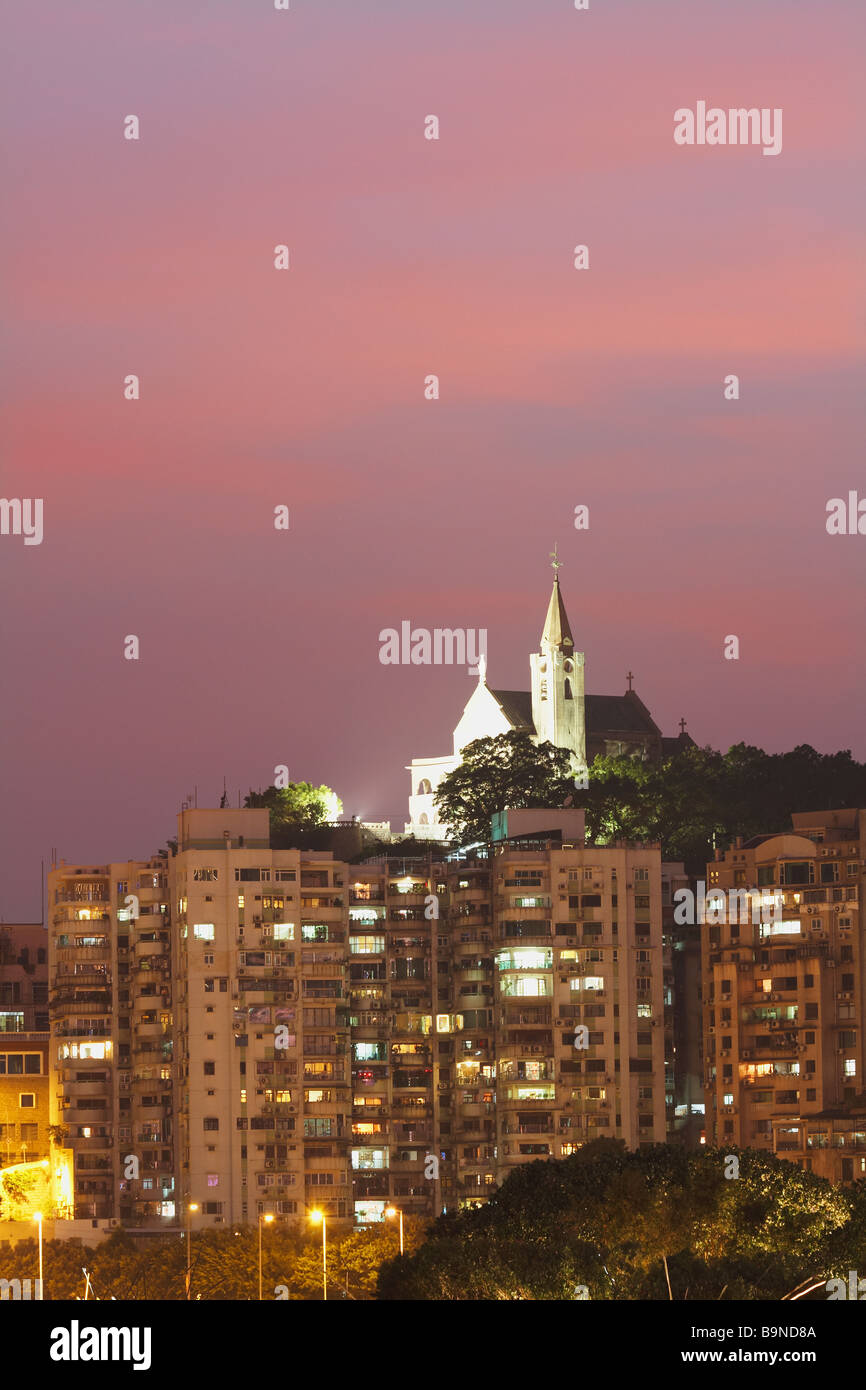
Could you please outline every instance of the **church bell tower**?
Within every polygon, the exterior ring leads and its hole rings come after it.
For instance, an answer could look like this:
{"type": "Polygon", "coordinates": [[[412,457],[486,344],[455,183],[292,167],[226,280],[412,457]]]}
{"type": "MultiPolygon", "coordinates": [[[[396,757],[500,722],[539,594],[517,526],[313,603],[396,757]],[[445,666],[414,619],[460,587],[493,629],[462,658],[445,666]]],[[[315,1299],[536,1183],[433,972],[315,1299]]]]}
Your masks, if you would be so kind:
{"type": "Polygon", "coordinates": [[[571,750],[575,774],[581,776],[586,772],[585,737],[584,654],[575,652],[573,639],[560,590],[558,575],[559,561],[554,550],[552,559],[554,582],[540,644],[540,651],[530,656],[532,714],[538,743],[546,742],[571,750]]]}

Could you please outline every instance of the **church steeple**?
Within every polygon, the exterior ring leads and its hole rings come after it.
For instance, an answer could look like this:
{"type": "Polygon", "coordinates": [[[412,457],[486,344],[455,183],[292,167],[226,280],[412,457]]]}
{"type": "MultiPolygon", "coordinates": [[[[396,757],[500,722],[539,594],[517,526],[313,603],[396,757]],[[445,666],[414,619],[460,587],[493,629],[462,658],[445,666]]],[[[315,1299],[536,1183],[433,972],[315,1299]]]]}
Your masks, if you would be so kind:
{"type": "Polygon", "coordinates": [[[558,575],[556,573],[549,603],[540,645],[542,651],[553,648],[570,655],[574,648],[574,642],[560,590],[558,575]]]}
{"type": "Polygon", "coordinates": [[[530,657],[532,714],[537,742],[549,741],[557,747],[570,750],[575,770],[585,772],[585,728],[584,655],[574,651],[574,642],[559,585],[558,570],[561,564],[556,549],[551,553],[554,581],[538,652],[530,657]]]}

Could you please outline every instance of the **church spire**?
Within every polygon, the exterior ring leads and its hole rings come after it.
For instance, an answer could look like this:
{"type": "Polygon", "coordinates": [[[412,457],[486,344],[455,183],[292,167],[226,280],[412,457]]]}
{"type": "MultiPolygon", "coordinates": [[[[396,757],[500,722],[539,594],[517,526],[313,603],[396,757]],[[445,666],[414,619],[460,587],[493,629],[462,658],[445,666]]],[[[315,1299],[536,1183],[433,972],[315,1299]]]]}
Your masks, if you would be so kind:
{"type": "Polygon", "coordinates": [[[541,651],[551,648],[557,649],[570,655],[574,648],[573,638],[559,587],[558,570],[561,565],[555,548],[551,555],[552,568],[554,569],[554,582],[541,639],[541,651]]]}

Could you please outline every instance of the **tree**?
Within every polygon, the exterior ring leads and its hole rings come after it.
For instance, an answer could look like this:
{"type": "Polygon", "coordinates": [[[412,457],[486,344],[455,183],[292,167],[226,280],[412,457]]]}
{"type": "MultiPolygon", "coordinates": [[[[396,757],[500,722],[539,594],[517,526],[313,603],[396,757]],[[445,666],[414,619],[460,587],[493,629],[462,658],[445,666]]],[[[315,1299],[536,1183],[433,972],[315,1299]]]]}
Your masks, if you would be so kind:
{"type": "Polygon", "coordinates": [[[424,1243],[413,1256],[384,1266],[379,1279],[379,1299],[574,1299],[579,1285],[595,1300],[713,1299],[778,1299],[809,1275],[825,1279],[864,1260],[866,1195],[832,1184],[770,1154],[730,1149],[690,1153],[678,1146],[656,1145],[629,1152],[620,1140],[596,1140],[583,1146],[570,1158],[529,1163],[514,1170],[484,1208],[447,1214],[433,1225],[424,1243]],[[725,1178],[726,1162],[733,1155],[739,1160],[739,1177],[725,1178]]]}
{"type": "Polygon", "coordinates": [[[508,807],[561,807],[574,793],[571,753],[547,742],[536,745],[527,733],[512,731],[495,737],[475,740],[464,749],[462,763],[443,779],[435,795],[435,804],[440,820],[448,826],[454,838],[464,842],[489,839],[491,815],[508,807]]]}
{"type": "Polygon", "coordinates": [[[625,757],[596,758],[589,769],[589,787],[575,797],[587,812],[587,838],[601,845],[619,839],[661,842],[663,858],[684,861],[689,872],[702,875],[715,847],[727,848],[737,834],[745,837],[789,830],[792,812],[866,805],[866,765],[855,763],[848,751],[824,756],[806,745],[775,756],[741,743],[724,753],[691,745],[658,764],[625,757]]]}
{"type": "Polygon", "coordinates": [[[324,784],[317,787],[308,782],[295,782],[282,789],[272,785],[263,792],[250,792],[245,800],[245,807],[265,807],[269,810],[271,831],[275,834],[293,829],[309,829],[335,819],[342,811],[342,803],[332,790],[324,784]]]}

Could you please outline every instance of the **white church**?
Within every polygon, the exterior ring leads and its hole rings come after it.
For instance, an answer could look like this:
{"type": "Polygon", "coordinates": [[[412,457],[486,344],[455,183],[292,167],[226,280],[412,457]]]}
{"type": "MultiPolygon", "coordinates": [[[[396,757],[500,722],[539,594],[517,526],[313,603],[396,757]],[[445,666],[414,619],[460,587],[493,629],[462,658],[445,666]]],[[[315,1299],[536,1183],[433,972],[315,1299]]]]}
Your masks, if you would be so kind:
{"type": "Polygon", "coordinates": [[[453,733],[453,753],[438,757],[413,759],[407,769],[410,773],[409,819],[404,832],[419,839],[448,839],[447,830],[437,821],[433,797],[441,781],[461,763],[463,749],[474,740],[515,731],[528,732],[535,743],[549,742],[571,752],[574,775],[578,779],[586,773],[588,762],[598,755],[628,755],[657,760],[692,742],[682,720],[680,736],[665,739],[631,686],[633,678],[629,672],[629,688],[623,696],[586,696],[584,688],[584,654],[576,652],[560,588],[556,572],[538,651],[530,655],[530,691],[493,690],[487,685],[486,659],[480,658],[478,682],[453,733]]]}

